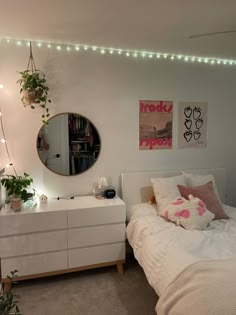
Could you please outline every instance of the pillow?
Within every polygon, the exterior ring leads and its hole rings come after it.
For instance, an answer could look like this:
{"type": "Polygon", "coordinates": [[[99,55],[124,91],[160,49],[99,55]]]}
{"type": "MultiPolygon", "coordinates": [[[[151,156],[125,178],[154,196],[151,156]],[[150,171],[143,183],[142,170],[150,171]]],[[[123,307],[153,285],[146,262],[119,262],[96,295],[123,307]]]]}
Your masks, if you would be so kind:
{"type": "Polygon", "coordinates": [[[152,184],[155,197],[158,209],[159,210],[160,210],[167,205],[172,201],[178,197],[182,197],[177,187],[177,185],[186,185],[186,180],[184,176],[185,175],[178,175],[178,176],[162,178],[151,178],[151,182],[152,184]]]}
{"type": "Polygon", "coordinates": [[[182,196],[187,199],[190,194],[194,196],[199,198],[205,203],[208,210],[215,214],[215,219],[227,219],[229,218],[224,211],[222,206],[214,192],[213,185],[212,181],[211,181],[207,183],[206,184],[193,187],[186,187],[182,185],[178,185],[178,188],[182,196]]]}
{"type": "Polygon", "coordinates": [[[140,216],[150,216],[148,215],[156,216],[158,215],[156,206],[148,203],[138,203],[140,204],[135,204],[129,208],[129,209],[127,212],[127,220],[130,221],[131,219],[132,218],[140,216]]]}
{"type": "Polygon", "coordinates": [[[207,210],[206,206],[203,201],[198,198],[193,198],[191,201],[179,196],[179,198],[167,205],[164,211],[162,211],[161,216],[162,216],[178,225],[182,226],[183,228],[192,230],[195,229],[201,230],[206,228],[209,223],[214,219],[214,214],[207,210]]]}
{"type": "Polygon", "coordinates": [[[189,173],[182,172],[182,173],[185,177],[187,182],[187,186],[192,187],[202,185],[207,183],[212,180],[214,191],[222,206],[222,202],[216,184],[214,175],[210,174],[205,174],[205,175],[189,173]]]}

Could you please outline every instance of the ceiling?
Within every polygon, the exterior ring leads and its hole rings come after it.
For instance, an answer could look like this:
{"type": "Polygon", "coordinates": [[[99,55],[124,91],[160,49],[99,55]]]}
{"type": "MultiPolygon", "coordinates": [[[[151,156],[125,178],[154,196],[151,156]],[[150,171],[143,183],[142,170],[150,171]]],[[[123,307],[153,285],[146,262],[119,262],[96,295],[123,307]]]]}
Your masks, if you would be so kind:
{"type": "Polygon", "coordinates": [[[0,37],[11,37],[19,39],[44,40],[58,42],[93,45],[126,49],[156,51],[168,53],[236,59],[236,33],[221,34],[190,39],[190,35],[236,30],[236,0],[112,0],[22,0],[18,1],[10,0],[0,0],[0,37]]]}

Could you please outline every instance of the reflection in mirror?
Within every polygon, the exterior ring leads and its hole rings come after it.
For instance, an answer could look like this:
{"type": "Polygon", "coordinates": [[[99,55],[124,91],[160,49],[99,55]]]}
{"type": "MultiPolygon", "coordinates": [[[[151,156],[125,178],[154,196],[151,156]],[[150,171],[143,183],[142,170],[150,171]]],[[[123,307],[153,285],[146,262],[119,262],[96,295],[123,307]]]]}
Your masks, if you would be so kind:
{"type": "Polygon", "coordinates": [[[99,135],[94,125],[86,118],[80,115],[73,113],[63,113],[54,116],[48,120],[48,125],[42,126],[38,134],[37,141],[37,150],[40,159],[47,168],[56,173],[62,175],[74,175],[79,174],[89,169],[96,161],[99,155],[101,144],[99,135]]]}

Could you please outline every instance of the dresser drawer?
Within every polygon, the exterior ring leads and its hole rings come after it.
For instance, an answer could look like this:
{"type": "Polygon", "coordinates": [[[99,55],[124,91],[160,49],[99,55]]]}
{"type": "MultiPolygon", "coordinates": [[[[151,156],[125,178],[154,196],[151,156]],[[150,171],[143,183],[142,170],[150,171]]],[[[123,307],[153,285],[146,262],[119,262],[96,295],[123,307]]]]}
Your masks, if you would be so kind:
{"type": "Polygon", "coordinates": [[[104,225],[91,227],[79,228],[72,229],[68,230],[68,248],[71,248],[82,247],[101,244],[118,242],[125,241],[125,225],[126,224],[122,223],[120,224],[104,225]]]}
{"type": "Polygon", "coordinates": [[[43,212],[36,213],[38,212],[32,213],[21,213],[3,216],[0,216],[0,236],[13,235],[33,232],[42,231],[53,230],[67,228],[67,210],[63,211],[43,212]]]}
{"type": "Polygon", "coordinates": [[[68,268],[73,268],[97,264],[109,262],[121,260],[125,260],[125,243],[119,243],[115,244],[111,244],[98,246],[87,247],[89,248],[72,249],[68,251],[68,268]]]}
{"type": "Polygon", "coordinates": [[[23,235],[15,236],[4,237],[0,238],[0,258],[26,255],[50,251],[63,250],[67,248],[67,230],[62,230],[60,231],[46,232],[27,234],[23,235]]]}
{"type": "Polygon", "coordinates": [[[61,270],[67,269],[67,251],[59,251],[61,252],[56,252],[36,255],[13,258],[1,259],[1,264],[2,278],[6,278],[9,273],[14,270],[19,270],[18,276],[36,275],[37,274],[56,271],[61,270]]]}
{"type": "Polygon", "coordinates": [[[125,222],[126,214],[126,212],[125,205],[115,205],[117,206],[103,207],[91,208],[71,210],[68,211],[68,228],[74,227],[87,226],[97,225],[101,224],[118,223],[125,222]]]}

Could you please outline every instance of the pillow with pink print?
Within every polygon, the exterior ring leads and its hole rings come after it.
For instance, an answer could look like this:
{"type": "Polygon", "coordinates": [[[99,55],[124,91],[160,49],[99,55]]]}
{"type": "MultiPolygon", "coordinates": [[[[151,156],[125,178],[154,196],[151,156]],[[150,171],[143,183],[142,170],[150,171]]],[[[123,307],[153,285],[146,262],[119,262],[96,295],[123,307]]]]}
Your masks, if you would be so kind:
{"type": "Polygon", "coordinates": [[[193,196],[189,196],[190,200],[180,197],[176,199],[167,206],[166,205],[165,209],[159,214],[177,225],[181,226],[186,229],[192,230],[196,229],[201,230],[205,229],[209,223],[213,220],[215,216],[212,212],[208,211],[204,202],[198,198],[194,198],[193,196]]]}

